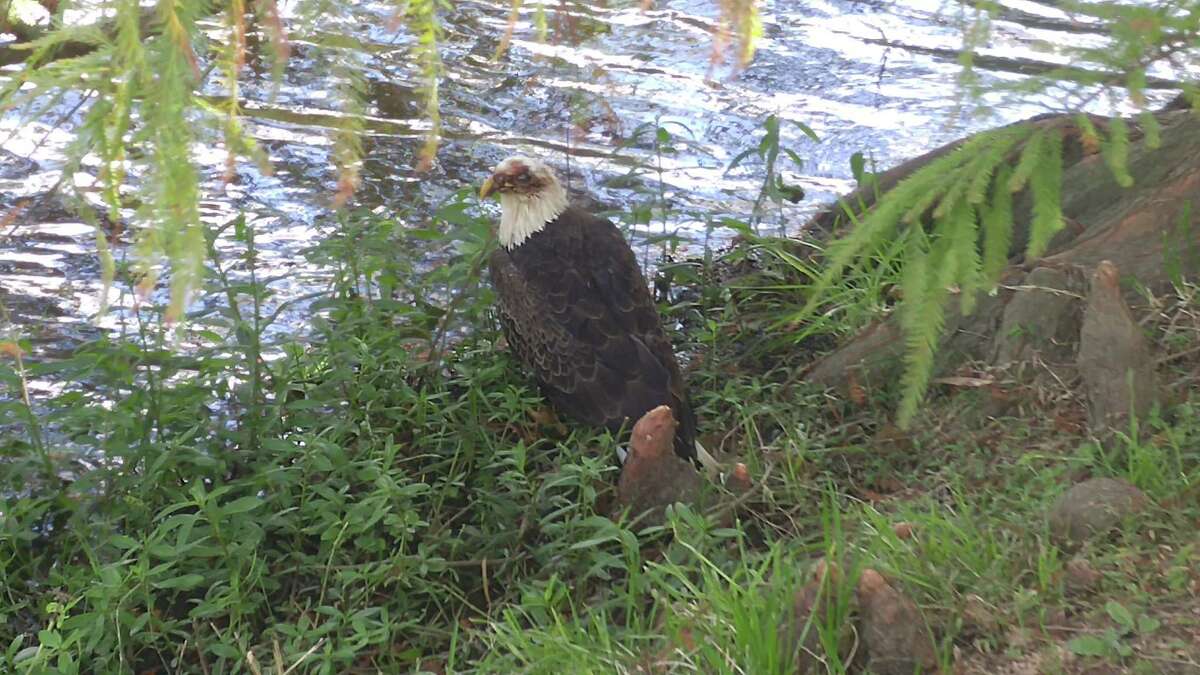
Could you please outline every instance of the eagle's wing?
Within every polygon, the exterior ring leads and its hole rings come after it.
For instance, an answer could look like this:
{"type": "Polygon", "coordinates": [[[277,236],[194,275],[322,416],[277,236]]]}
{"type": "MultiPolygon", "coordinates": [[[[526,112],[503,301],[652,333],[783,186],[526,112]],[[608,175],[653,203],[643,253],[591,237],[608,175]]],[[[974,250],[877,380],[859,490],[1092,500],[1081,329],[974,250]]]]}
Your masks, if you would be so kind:
{"type": "MultiPolygon", "coordinates": [[[[681,455],[692,457],[695,422],[669,339],[662,329],[658,313],[631,249],[611,222],[572,209],[573,226],[557,230],[553,248],[541,253],[555,264],[517,266],[508,251],[498,250],[491,259],[491,277],[500,301],[500,315],[514,353],[532,370],[553,404],[562,411],[588,423],[614,428],[632,424],[646,411],[668,403],[680,420],[677,448],[681,455]]],[[[532,249],[519,255],[534,255],[532,249]]]]}
{"type": "MultiPolygon", "coordinates": [[[[513,261],[508,251],[501,248],[492,253],[489,264],[491,280],[498,297],[497,312],[512,351],[523,364],[530,368],[538,381],[555,389],[570,392],[576,389],[578,380],[594,379],[595,373],[586,371],[586,366],[594,361],[587,348],[572,336],[565,326],[552,317],[546,295],[534,286],[513,261]]],[[[596,423],[588,416],[584,416],[586,421],[596,423]]]]}

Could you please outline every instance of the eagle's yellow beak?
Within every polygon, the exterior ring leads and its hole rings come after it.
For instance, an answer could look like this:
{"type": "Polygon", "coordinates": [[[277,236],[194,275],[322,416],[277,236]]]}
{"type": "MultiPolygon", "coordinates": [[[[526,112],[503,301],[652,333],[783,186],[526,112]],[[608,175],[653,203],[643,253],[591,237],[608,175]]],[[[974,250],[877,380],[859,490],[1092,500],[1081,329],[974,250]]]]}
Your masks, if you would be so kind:
{"type": "Polygon", "coordinates": [[[494,177],[489,177],[482,184],[479,194],[480,199],[484,199],[493,192],[494,184],[494,177]]]}

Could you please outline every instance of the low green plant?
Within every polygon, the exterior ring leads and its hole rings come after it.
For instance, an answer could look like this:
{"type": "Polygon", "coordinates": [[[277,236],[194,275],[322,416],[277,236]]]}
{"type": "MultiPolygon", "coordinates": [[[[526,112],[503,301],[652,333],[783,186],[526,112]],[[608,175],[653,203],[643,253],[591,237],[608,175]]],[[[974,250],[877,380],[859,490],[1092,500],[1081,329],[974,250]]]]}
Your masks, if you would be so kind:
{"type": "MultiPolygon", "coordinates": [[[[803,169],[804,162],[800,155],[793,149],[784,145],[778,116],[773,114],[767,117],[763,124],[764,134],[758,145],[742,151],[729,162],[725,169],[726,174],[740,166],[753,156],[763,167],[763,180],[750,215],[751,225],[757,226],[762,217],[762,208],[765,201],[769,199],[781,210],[783,201],[796,202],[803,198],[804,192],[800,187],[786,184],[778,166],[781,155],[790,159],[794,169],[798,171],[803,169]]],[[[793,120],[792,124],[809,139],[815,143],[819,142],[819,137],[809,126],[793,120]]],[[[782,211],[779,219],[782,225],[782,211]]]]}
{"type": "Polygon", "coordinates": [[[1097,634],[1085,634],[1071,639],[1067,644],[1067,649],[1079,656],[1104,658],[1117,661],[1133,656],[1136,651],[1128,640],[1134,637],[1151,635],[1161,627],[1161,621],[1147,614],[1136,614],[1117,601],[1109,601],[1104,606],[1104,611],[1112,622],[1112,626],[1097,634]]]}

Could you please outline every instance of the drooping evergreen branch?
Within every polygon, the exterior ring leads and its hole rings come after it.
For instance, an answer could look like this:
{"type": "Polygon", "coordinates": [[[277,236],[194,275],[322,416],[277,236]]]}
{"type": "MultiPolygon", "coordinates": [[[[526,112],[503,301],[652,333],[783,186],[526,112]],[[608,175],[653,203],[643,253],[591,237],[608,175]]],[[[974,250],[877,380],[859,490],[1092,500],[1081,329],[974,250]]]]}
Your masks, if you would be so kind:
{"type": "Polygon", "coordinates": [[[900,424],[907,424],[916,412],[932,373],[937,348],[943,334],[947,301],[952,291],[959,293],[960,311],[967,314],[974,309],[978,293],[994,286],[1008,261],[1013,232],[1013,193],[1028,189],[1032,197],[1033,218],[1025,253],[1030,259],[1041,256],[1053,235],[1063,227],[1060,191],[1065,127],[1021,124],[979,134],[913,172],[880,197],[869,209],[856,215],[854,228],[826,248],[826,271],[814,286],[804,313],[815,312],[834,283],[850,269],[858,270],[894,237],[906,242],[900,275],[902,296],[900,319],[906,342],[905,365],[898,416],[900,424]]]}

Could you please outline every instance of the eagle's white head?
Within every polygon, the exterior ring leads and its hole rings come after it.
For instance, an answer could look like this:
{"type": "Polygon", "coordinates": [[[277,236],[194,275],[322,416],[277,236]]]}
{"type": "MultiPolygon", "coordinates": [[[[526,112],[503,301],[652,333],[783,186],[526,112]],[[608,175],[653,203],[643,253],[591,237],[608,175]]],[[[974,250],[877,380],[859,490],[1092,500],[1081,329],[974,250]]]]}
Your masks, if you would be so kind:
{"type": "Polygon", "coordinates": [[[540,160],[523,156],[512,156],[499,163],[481,188],[480,196],[484,197],[493,192],[498,192],[502,208],[502,215],[498,231],[499,242],[508,250],[521,244],[530,236],[542,230],[547,223],[555,219],[567,208],[568,202],[566,191],[559,182],[552,169],[540,160]]]}

